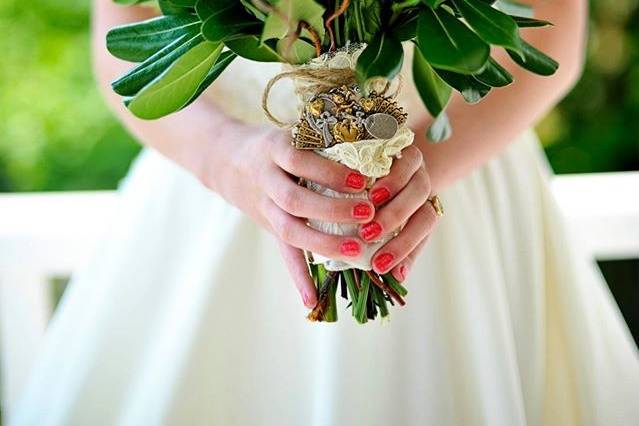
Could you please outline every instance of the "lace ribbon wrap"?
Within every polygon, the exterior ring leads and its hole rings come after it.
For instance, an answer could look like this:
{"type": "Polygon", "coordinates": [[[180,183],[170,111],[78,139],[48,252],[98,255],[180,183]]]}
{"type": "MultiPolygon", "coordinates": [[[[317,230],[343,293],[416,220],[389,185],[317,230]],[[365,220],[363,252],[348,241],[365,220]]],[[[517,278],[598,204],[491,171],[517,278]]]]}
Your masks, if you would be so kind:
{"type": "MultiPolygon", "coordinates": [[[[354,142],[344,142],[326,148],[313,150],[319,155],[342,164],[368,177],[366,190],[357,194],[340,193],[313,182],[306,182],[306,187],[326,197],[367,199],[369,189],[378,178],[388,175],[394,159],[401,157],[401,151],[413,142],[414,134],[408,127],[402,124],[390,139],[367,139],[354,142]]],[[[300,109],[315,95],[333,87],[352,84],[355,80],[355,69],[357,58],[365,46],[351,44],[343,49],[319,57],[306,64],[284,72],[270,81],[264,93],[263,105],[266,115],[276,124],[281,127],[293,127],[274,118],[268,109],[267,101],[270,89],[275,82],[281,78],[288,77],[293,79],[300,104],[300,109]],[[321,76],[329,76],[324,83],[321,76]]],[[[314,264],[323,264],[328,271],[338,271],[354,268],[364,270],[372,270],[371,258],[379,248],[393,238],[394,232],[390,232],[376,241],[364,245],[364,250],[360,256],[346,261],[331,259],[313,252],[311,258],[314,264]]],[[[307,224],[315,229],[328,234],[359,238],[358,233],[359,225],[354,224],[333,223],[310,219],[307,224]]],[[[387,93],[392,82],[378,80],[371,89],[381,93],[387,93]]],[[[398,88],[392,97],[397,96],[398,88]]]]}

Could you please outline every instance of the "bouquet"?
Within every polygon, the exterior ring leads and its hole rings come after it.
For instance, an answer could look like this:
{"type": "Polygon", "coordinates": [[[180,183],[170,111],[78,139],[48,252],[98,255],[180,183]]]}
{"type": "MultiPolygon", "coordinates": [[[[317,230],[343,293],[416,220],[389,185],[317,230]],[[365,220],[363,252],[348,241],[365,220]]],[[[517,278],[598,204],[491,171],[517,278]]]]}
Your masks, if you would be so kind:
{"type": "MultiPolygon", "coordinates": [[[[260,62],[282,62],[286,68],[269,82],[264,92],[263,105],[266,116],[278,126],[291,129],[293,145],[299,149],[307,149],[357,170],[368,178],[368,188],[379,178],[389,173],[393,158],[401,156],[401,150],[413,142],[413,132],[405,125],[406,113],[395,99],[401,88],[399,74],[403,61],[403,41],[413,44],[412,78],[425,107],[433,119],[426,136],[435,143],[449,138],[452,131],[445,109],[454,90],[459,92],[468,103],[477,103],[494,88],[512,84],[513,76],[490,56],[492,46],[504,48],[513,61],[527,70],[540,75],[552,75],[559,67],[555,61],[523,40],[519,34],[519,28],[548,26],[548,22],[535,19],[527,6],[508,1],[474,0],[156,0],[162,16],[149,20],[114,28],[107,34],[107,48],[116,57],[140,64],[112,83],[114,91],[124,97],[124,103],[133,114],[144,119],[155,119],[185,108],[203,93],[237,56],[260,62]],[[268,108],[268,96],[273,85],[283,78],[294,80],[301,107],[299,121],[284,124],[268,108]]],[[[403,305],[407,290],[389,273],[381,276],[371,269],[369,256],[391,238],[392,233],[369,245],[367,252],[359,261],[347,262],[328,259],[313,253],[306,253],[308,269],[317,287],[318,303],[308,316],[312,321],[337,321],[337,292],[348,301],[353,316],[358,323],[389,315],[389,304],[403,305]]],[[[357,226],[311,221],[308,225],[324,232],[342,235],[357,235],[357,226]]],[[[312,182],[300,182],[312,190],[329,197],[366,196],[341,194],[312,182]]],[[[439,215],[443,211],[435,196],[431,202],[439,215]]],[[[114,0],[123,4],[138,4],[141,0],[114,0]]]]}

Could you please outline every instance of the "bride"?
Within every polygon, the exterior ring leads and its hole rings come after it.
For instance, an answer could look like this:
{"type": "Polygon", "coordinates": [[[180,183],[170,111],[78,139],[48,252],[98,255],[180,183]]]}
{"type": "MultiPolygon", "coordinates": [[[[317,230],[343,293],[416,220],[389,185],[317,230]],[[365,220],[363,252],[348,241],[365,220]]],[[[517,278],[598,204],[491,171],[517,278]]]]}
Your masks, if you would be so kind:
{"type": "MultiPolygon", "coordinates": [[[[23,397],[12,415],[12,425],[193,425],[385,425],[632,425],[639,420],[639,361],[637,350],[601,276],[565,232],[547,187],[548,168],[534,135],[527,129],[569,90],[580,74],[588,2],[584,0],[533,1],[537,14],[556,26],[523,35],[562,63],[554,77],[541,78],[509,66],[517,83],[499,90],[474,107],[455,99],[449,109],[455,133],[450,141],[434,145],[423,140],[429,120],[412,86],[404,87],[402,100],[418,139],[393,166],[390,175],[376,182],[367,200],[328,199],[296,185],[290,176],[300,176],[343,192],[362,192],[365,179],[353,170],[289,146],[289,135],[266,124],[259,104],[263,88],[280,67],[237,59],[201,100],[184,111],[153,123],[134,119],[108,90],[108,83],[130,66],[112,58],[103,47],[107,28],[152,16],[149,8],[119,8],[104,0],[95,2],[94,40],[95,64],[101,86],[132,133],[147,146],[121,187],[120,207],[109,238],[87,267],[77,272],[50,327],[44,347],[23,397]],[[371,262],[378,273],[390,272],[409,287],[408,306],[394,310],[390,321],[360,326],[347,317],[334,324],[309,323],[303,316],[318,300],[300,249],[307,249],[338,260],[360,257],[367,242],[405,222],[403,231],[374,254],[371,262]],[[331,237],[306,227],[304,218],[360,224],[360,238],[331,237]],[[438,193],[447,211],[440,220],[427,197],[438,193]],[[294,282],[297,292],[283,285],[294,282]]],[[[290,91],[271,101],[282,114],[295,114],[290,91]]]]}

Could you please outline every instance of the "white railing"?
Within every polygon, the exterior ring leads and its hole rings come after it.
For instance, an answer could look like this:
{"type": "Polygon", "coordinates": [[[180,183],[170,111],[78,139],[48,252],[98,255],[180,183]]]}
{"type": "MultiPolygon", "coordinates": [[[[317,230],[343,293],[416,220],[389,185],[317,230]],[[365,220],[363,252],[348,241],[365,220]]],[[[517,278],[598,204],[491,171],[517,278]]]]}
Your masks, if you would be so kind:
{"type": "MultiPolygon", "coordinates": [[[[49,279],[54,276],[64,276],[85,262],[96,242],[108,237],[104,235],[107,225],[117,210],[118,198],[114,192],[75,192],[77,193],[15,194],[0,195],[0,367],[2,374],[2,403],[5,413],[10,408],[23,384],[38,348],[52,311],[52,292],[49,279]]],[[[588,251],[597,259],[639,258],[639,172],[579,175],[566,175],[555,178],[551,186],[561,209],[571,227],[579,233],[588,251]]]]}

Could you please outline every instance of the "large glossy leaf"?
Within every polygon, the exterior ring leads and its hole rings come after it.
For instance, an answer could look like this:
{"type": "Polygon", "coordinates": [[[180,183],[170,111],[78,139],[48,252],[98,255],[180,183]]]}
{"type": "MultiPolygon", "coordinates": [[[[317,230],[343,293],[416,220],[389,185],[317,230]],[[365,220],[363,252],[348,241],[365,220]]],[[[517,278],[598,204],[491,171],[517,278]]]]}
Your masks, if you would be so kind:
{"type": "MultiPolygon", "coordinates": [[[[284,58],[278,54],[278,52],[267,43],[261,43],[258,36],[252,35],[225,41],[225,44],[228,48],[239,56],[252,60],[260,62],[283,62],[284,58]]],[[[314,49],[311,45],[314,54],[314,49]]]]}
{"type": "Polygon", "coordinates": [[[177,4],[172,0],[158,0],[158,5],[161,11],[165,15],[178,15],[193,14],[194,10],[192,6],[181,6],[177,4]]]}
{"type": "Polygon", "coordinates": [[[253,16],[248,14],[240,2],[233,0],[198,0],[196,7],[197,14],[203,22],[202,27],[202,33],[207,40],[214,42],[218,42],[234,38],[240,34],[245,34],[259,31],[259,21],[253,16]]]}
{"type": "Polygon", "coordinates": [[[521,52],[522,46],[522,42],[516,22],[509,16],[487,4],[476,0],[453,0],[455,5],[462,15],[465,20],[484,41],[490,44],[506,47],[515,52],[521,52]]]}
{"type": "Polygon", "coordinates": [[[403,49],[401,43],[391,35],[381,31],[362,52],[357,60],[356,69],[357,76],[361,86],[365,89],[367,81],[372,78],[379,77],[384,78],[389,80],[393,78],[400,72],[403,60],[403,49]]]}
{"type": "Polygon", "coordinates": [[[412,71],[413,79],[418,92],[424,104],[431,115],[436,117],[445,110],[452,93],[452,88],[439,77],[430,65],[424,58],[419,49],[415,47],[414,51],[412,71]]]}
{"type": "Polygon", "coordinates": [[[186,15],[184,16],[164,16],[137,23],[117,27],[109,31],[106,38],[107,42],[107,49],[115,56],[121,59],[134,62],[142,62],[183,35],[197,30],[200,24],[199,20],[196,16],[186,15]]]}
{"type": "Polygon", "coordinates": [[[392,35],[400,41],[406,41],[411,40],[415,38],[417,33],[418,14],[411,14],[394,25],[391,30],[392,35]]]}
{"type": "Polygon", "coordinates": [[[434,9],[436,8],[444,2],[444,0],[422,0],[423,3],[434,9]]]}
{"type": "Polygon", "coordinates": [[[199,86],[197,90],[191,98],[182,108],[182,109],[189,105],[199,97],[219,76],[227,67],[237,56],[236,54],[230,51],[226,51],[221,53],[214,65],[209,72],[202,82],[199,86]]]}
{"type": "Polygon", "coordinates": [[[494,4],[495,7],[500,10],[509,15],[514,15],[528,17],[533,18],[533,8],[530,6],[516,1],[506,0],[497,0],[494,4]]]}
{"type": "Polygon", "coordinates": [[[437,74],[449,85],[451,86],[461,94],[466,102],[473,104],[478,102],[490,92],[491,88],[475,79],[474,77],[444,70],[436,70],[437,74]]]}
{"type": "Polygon", "coordinates": [[[518,55],[508,51],[508,53],[515,62],[524,68],[539,75],[548,76],[555,73],[559,66],[557,62],[534,47],[524,41],[523,44],[523,59],[518,55]]]}
{"type": "Polygon", "coordinates": [[[316,56],[316,51],[313,45],[302,39],[293,39],[291,44],[291,39],[289,37],[277,41],[276,48],[279,55],[287,62],[293,64],[302,64],[307,62],[316,56]]]}
{"type": "Polygon", "coordinates": [[[492,87],[503,87],[513,83],[513,78],[511,74],[492,58],[489,58],[487,65],[481,73],[474,75],[475,78],[482,83],[492,87]]]}
{"type": "Polygon", "coordinates": [[[465,74],[471,74],[481,71],[489,56],[489,46],[471,30],[443,8],[434,11],[428,7],[421,9],[417,30],[417,40],[419,48],[426,60],[435,67],[465,74]]]}
{"type": "Polygon", "coordinates": [[[535,27],[541,27],[552,26],[553,24],[547,21],[526,17],[516,16],[512,16],[512,17],[520,28],[535,27]]]}
{"type": "Polygon", "coordinates": [[[174,62],[184,54],[203,40],[202,36],[198,33],[186,34],[147,59],[129,72],[112,83],[112,87],[116,93],[125,96],[132,96],[153,80],[163,72],[174,62]]]}
{"type": "Polygon", "coordinates": [[[278,0],[271,2],[274,8],[268,15],[265,21],[261,39],[263,41],[274,38],[283,39],[287,34],[295,32],[300,21],[308,23],[318,34],[321,40],[323,39],[324,31],[324,25],[323,16],[325,8],[314,0],[278,0]]]}
{"type": "Polygon", "coordinates": [[[219,56],[224,46],[220,43],[215,43],[204,41],[197,45],[182,56],[164,73],[136,95],[134,99],[129,103],[128,107],[137,117],[145,119],[156,119],[176,111],[188,103],[201,85],[219,56]]]}

